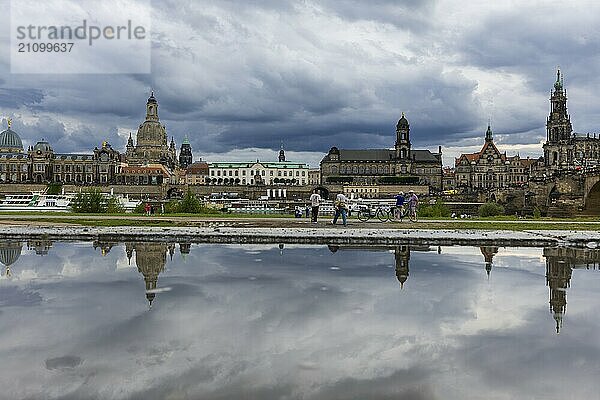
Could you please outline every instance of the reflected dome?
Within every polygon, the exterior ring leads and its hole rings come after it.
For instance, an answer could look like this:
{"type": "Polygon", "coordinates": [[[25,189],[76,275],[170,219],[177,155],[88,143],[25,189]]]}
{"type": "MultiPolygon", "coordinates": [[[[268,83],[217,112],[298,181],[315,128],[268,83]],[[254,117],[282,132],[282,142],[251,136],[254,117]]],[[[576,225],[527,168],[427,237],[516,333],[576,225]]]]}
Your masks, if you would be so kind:
{"type": "Polygon", "coordinates": [[[7,267],[15,263],[19,258],[21,254],[22,244],[19,242],[5,242],[0,244],[0,263],[7,267]]]}

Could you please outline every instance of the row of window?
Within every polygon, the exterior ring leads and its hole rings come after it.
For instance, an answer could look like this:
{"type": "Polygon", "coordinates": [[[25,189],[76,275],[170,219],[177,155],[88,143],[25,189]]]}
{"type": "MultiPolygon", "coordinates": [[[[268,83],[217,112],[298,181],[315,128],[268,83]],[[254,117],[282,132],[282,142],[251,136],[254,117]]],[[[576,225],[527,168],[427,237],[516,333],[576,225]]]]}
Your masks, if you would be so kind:
{"type": "MultiPolygon", "coordinates": [[[[210,176],[239,176],[239,170],[235,169],[236,170],[210,170],[210,176]]],[[[294,171],[290,170],[291,171],[283,170],[277,170],[277,177],[294,177],[294,171]]],[[[266,176],[266,170],[250,170],[249,175],[253,176],[257,175],[266,176]]],[[[295,177],[306,177],[306,171],[295,170],[295,177]]],[[[241,175],[246,177],[246,170],[241,170],[241,175]]],[[[274,170],[269,170],[269,176],[274,176],[274,170]]]]}
{"type": "MultiPolygon", "coordinates": [[[[205,181],[209,184],[222,184],[247,185],[245,184],[253,185],[255,184],[255,180],[251,178],[248,182],[245,178],[209,178],[205,181]]],[[[272,185],[282,184],[301,185],[306,185],[306,179],[280,179],[276,178],[274,179],[270,179],[269,184],[272,185]]]]}
{"type": "MultiPolygon", "coordinates": [[[[82,173],[90,173],[94,171],[93,165],[89,164],[85,164],[85,169],[83,165],[75,165],[67,164],[63,166],[59,165],[53,165],[53,171],[58,173],[62,172],[71,173],[69,172],[82,173]]],[[[17,171],[20,165],[21,170],[25,173],[28,169],[29,164],[23,164],[9,163],[7,164],[0,164],[0,172],[5,171],[17,171]]],[[[45,164],[39,164],[37,163],[33,165],[33,172],[45,172],[49,165],[45,164]]],[[[109,167],[106,165],[100,165],[99,169],[101,173],[108,173],[109,167]]]]}

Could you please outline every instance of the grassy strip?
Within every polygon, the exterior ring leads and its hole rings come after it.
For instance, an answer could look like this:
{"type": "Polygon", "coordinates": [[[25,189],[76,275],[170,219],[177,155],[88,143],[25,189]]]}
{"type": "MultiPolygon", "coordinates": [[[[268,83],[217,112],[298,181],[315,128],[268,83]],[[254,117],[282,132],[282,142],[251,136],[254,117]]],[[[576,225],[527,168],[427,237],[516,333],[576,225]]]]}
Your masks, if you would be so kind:
{"type": "MultiPolygon", "coordinates": [[[[582,230],[599,231],[600,227],[596,224],[588,224],[581,222],[577,222],[561,224],[555,224],[550,221],[546,222],[520,224],[513,222],[494,222],[486,223],[471,221],[437,222],[431,222],[421,221],[417,223],[411,223],[406,221],[402,223],[381,223],[377,222],[367,223],[362,223],[357,220],[350,220],[350,228],[401,229],[454,230],[501,230],[514,231],[537,230],[582,230]]],[[[50,224],[54,223],[96,227],[141,226],[170,227],[204,226],[207,221],[191,221],[184,219],[159,220],[150,218],[126,219],[115,219],[55,218],[49,217],[47,218],[35,218],[27,219],[28,222],[38,222],[50,224]]],[[[307,227],[308,225],[282,221],[273,225],[273,227],[307,227]]],[[[322,221],[318,226],[311,225],[308,227],[332,227],[322,221]]],[[[302,222],[306,222],[305,218],[302,222]]]]}
{"type": "Polygon", "coordinates": [[[407,223],[396,223],[386,224],[385,227],[401,229],[421,229],[438,230],[442,229],[447,230],[496,230],[519,231],[542,230],[563,230],[567,231],[571,230],[582,231],[596,231],[600,230],[600,226],[596,224],[587,224],[583,222],[578,222],[559,224],[555,224],[551,222],[545,222],[520,224],[513,222],[493,222],[487,223],[477,222],[462,221],[458,222],[429,222],[407,223]]]}

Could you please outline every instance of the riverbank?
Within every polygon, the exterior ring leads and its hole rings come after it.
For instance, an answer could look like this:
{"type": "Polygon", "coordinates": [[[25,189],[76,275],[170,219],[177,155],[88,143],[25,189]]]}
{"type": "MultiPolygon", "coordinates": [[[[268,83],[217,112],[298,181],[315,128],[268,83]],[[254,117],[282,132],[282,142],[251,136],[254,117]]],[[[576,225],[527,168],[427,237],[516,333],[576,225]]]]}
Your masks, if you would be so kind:
{"type": "MultiPolygon", "coordinates": [[[[152,216],[125,214],[100,215],[78,214],[39,214],[0,214],[0,225],[24,225],[47,226],[66,225],[96,227],[112,227],[127,226],[150,227],[205,227],[220,226],[266,228],[320,228],[327,227],[332,218],[321,217],[318,225],[311,224],[308,218],[293,218],[282,216],[274,217],[268,216],[226,215],[162,215],[152,216]]],[[[600,231],[600,221],[592,218],[564,219],[510,219],[506,217],[495,219],[423,219],[416,223],[408,221],[383,223],[374,218],[367,222],[362,222],[355,218],[349,219],[349,229],[383,229],[468,230],[499,230],[520,231],[543,230],[586,231],[600,231]]]]}
{"type": "Polygon", "coordinates": [[[139,241],[201,243],[269,243],[302,244],[361,245],[458,245],[535,247],[559,245],[596,248],[600,243],[600,232],[596,231],[535,230],[519,231],[451,229],[444,230],[422,229],[386,229],[358,228],[338,226],[269,228],[254,227],[228,226],[223,223],[217,223],[212,226],[202,227],[100,227],[66,226],[5,225],[0,228],[0,240],[28,240],[77,241],[135,242],[139,241]]]}

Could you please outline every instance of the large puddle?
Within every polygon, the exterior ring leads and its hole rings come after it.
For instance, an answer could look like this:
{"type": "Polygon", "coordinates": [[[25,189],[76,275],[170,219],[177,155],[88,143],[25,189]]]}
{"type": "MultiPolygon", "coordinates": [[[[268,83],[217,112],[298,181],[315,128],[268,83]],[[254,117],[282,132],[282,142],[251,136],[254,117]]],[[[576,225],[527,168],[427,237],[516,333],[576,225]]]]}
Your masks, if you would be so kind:
{"type": "Polygon", "coordinates": [[[284,245],[214,245],[143,243],[75,243],[33,241],[25,242],[0,242],[0,363],[0,398],[99,399],[372,399],[596,399],[600,390],[600,320],[598,314],[600,283],[600,250],[559,248],[435,247],[363,247],[284,245]]]}

